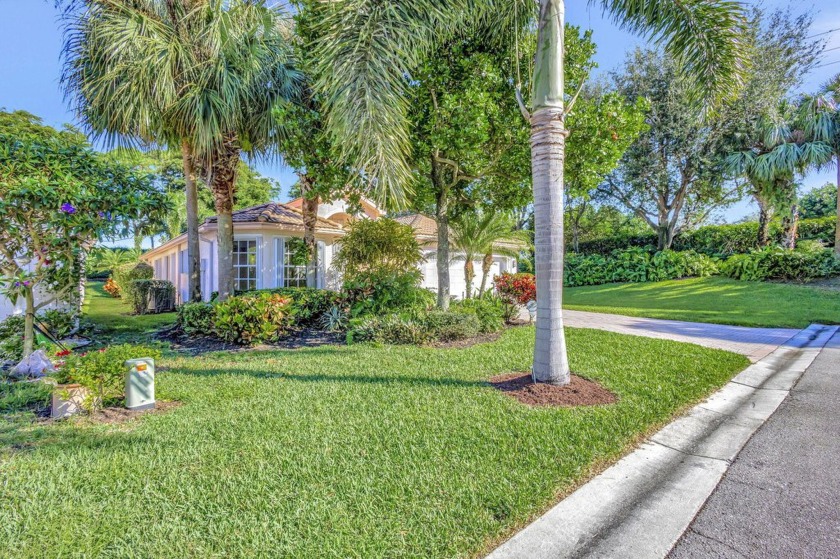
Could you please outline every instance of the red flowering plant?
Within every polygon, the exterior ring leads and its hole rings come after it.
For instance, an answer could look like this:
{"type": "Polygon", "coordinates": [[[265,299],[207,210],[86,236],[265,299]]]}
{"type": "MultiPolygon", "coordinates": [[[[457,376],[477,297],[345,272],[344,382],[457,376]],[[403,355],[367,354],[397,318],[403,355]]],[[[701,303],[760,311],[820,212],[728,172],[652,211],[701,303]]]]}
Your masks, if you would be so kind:
{"type": "Polygon", "coordinates": [[[495,290],[508,308],[505,311],[505,316],[508,321],[515,317],[520,307],[526,305],[528,302],[536,299],[536,283],[534,274],[522,273],[511,274],[505,273],[494,278],[495,290]]]}

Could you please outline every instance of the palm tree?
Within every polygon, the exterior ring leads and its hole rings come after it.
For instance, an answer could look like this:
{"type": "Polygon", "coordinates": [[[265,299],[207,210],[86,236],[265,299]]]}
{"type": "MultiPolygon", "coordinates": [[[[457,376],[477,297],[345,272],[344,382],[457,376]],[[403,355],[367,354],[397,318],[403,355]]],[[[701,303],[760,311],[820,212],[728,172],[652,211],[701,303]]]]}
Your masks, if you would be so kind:
{"type": "MultiPolygon", "coordinates": [[[[406,94],[411,82],[406,77],[419,62],[447,40],[468,30],[488,29],[488,39],[503,39],[504,30],[520,31],[523,25],[535,25],[538,34],[530,112],[522,105],[531,125],[532,171],[534,198],[538,311],[533,372],[535,380],[555,384],[569,383],[569,371],[562,317],[563,250],[563,179],[566,101],[563,71],[564,0],[539,0],[537,13],[530,13],[534,3],[523,0],[412,0],[334,0],[317,4],[321,29],[318,43],[314,45],[319,63],[319,85],[330,101],[328,124],[347,158],[372,178],[381,199],[399,198],[411,176],[406,157],[409,152],[406,94]]],[[[681,63],[686,74],[698,85],[697,90],[715,98],[739,86],[742,67],[740,51],[744,14],[739,4],[721,0],[604,0],[600,3],[621,27],[656,37],[681,63]]]]}
{"type": "Polygon", "coordinates": [[[822,95],[807,98],[802,101],[798,122],[810,140],[824,144],[824,150],[830,151],[836,167],[838,192],[837,215],[834,248],[835,254],[840,258],[840,73],[825,89],[822,95]]]}
{"type": "MultiPolygon", "coordinates": [[[[759,248],[769,244],[769,223],[773,213],[779,206],[794,205],[796,192],[795,177],[807,168],[824,164],[831,158],[831,150],[824,142],[816,141],[797,125],[796,115],[803,112],[786,100],[781,100],[770,114],[760,115],[755,132],[741,134],[742,148],[728,156],[727,165],[731,172],[746,179],[749,184],[749,191],[759,205],[759,224],[757,241],[759,248]]],[[[794,244],[793,231],[784,242],[791,248],[794,244]]],[[[792,212],[795,218],[796,208],[792,212]]]]}
{"type": "Polygon", "coordinates": [[[181,147],[186,187],[191,299],[200,299],[198,231],[198,206],[195,177],[201,170],[206,174],[218,215],[219,297],[223,299],[233,292],[232,254],[233,242],[232,213],[236,173],[242,152],[264,154],[270,146],[276,130],[271,112],[278,100],[289,98],[295,88],[296,73],[289,67],[290,54],[285,23],[276,10],[250,0],[71,0],[65,52],[65,87],[76,103],[79,113],[89,130],[116,138],[127,138],[181,147]]]}
{"type": "Polygon", "coordinates": [[[478,293],[479,298],[483,295],[492,266],[494,254],[518,256],[521,247],[527,246],[527,232],[513,230],[514,223],[509,217],[503,214],[467,212],[452,223],[452,243],[454,248],[461,253],[459,257],[465,260],[464,267],[466,283],[465,298],[471,299],[475,275],[474,261],[482,258],[482,276],[478,293]]]}

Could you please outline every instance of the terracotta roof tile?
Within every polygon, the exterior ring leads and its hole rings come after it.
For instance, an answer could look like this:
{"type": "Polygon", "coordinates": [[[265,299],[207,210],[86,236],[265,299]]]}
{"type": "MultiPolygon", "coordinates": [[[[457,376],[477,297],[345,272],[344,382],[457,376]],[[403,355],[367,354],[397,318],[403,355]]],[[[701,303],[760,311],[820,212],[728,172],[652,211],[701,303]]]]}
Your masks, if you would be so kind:
{"type": "MultiPolygon", "coordinates": [[[[233,223],[274,223],[292,229],[303,229],[303,221],[301,211],[281,203],[272,202],[235,211],[232,216],[233,223]]],[[[316,228],[320,230],[342,231],[342,225],[318,216],[316,228]]],[[[217,215],[207,218],[206,223],[217,223],[217,215]]]]}

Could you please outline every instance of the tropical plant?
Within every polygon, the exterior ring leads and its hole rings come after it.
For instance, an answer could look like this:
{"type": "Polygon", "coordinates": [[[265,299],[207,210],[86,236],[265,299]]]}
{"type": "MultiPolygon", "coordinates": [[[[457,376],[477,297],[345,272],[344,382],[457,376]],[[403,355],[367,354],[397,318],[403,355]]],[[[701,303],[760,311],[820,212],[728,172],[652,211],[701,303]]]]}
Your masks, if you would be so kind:
{"type": "Polygon", "coordinates": [[[834,253],[840,257],[840,199],[837,188],[840,188],[840,75],[839,73],[820,95],[811,97],[806,97],[800,105],[801,109],[797,119],[797,123],[811,140],[822,144],[824,150],[830,152],[836,166],[837,180],[834,195],[836,222],[834,253]]]}
{"type": "Polygon", "coordinates": [[[463,258],[466,287],[465,299],[472,298],[473,283],[475,277],[474,260],[482,259],[482,276],[478,294],[479,298],[483,295],[488,277],[492,268],[494,254],[515,257],[530,244],[530,235],[524,230],[513,231],[514,221],[506,215],[488,211],[483,213],[473,211],[462,214],[452,223],[452,244],[459,253],[456,258],[463,258]]]}
{"type": "MultiPolygon", "coordinates": [[[[531,126],[532,179],[535,199],[536,271],[541,285],[533,370],[535,380],[566,385],[570,377],[562,319],[563,228],[563,178],[565,118],[571,107],[564,92],[564,0],[540,0],[537,13],[528,9],[537,3],[448,0],[388,0],[337,0],[317,4],[320,40],[315,44],[319,87],[328,94],[328,125],[347,158],[374,180],[380,192],[399,193],[410,177],[408,125],[405,99],[411,84],[406,78],[407,71],[414,70],[424,58],[459,33],[484,25],[488,40],[512,29],[516,35],[522,28],[516,21],[537,28],[537,44],[531,92],[531,112],[522,104],[531,126]]],[[[741,7],[735,3],[706,0],[675,2],[671,0],[603,1],[604,8],[621,26],[654,36],[678,58],[686,76],[712,98],[731,92],[739,83],[741,68],[741,33],[744,21],[741,7]]]]}
{"type": "Polygon", "coordinates": [[[84,257],[97,240],[123,233],[129,223],[141,215],[166,208],[166,201],[146,181],[121,166],[107,163],[88,145],[84,137],[75,130],[58,131],[42,124],[39,118],[24,112],[7,113],[0,111],[0,214],[3,220],[0,229],[0,288],[13,303],[21,297],[25,302],[25,324],[24,357],[32,352],[34,341],[33,321],[37,311],[55,301],[80,298],[77,291],[84,273],[84,257]],[[36,289],[42,295],[36,303],[36,289]]]}
{"type": "Polygon", "coordinates": [[[108,135],[111,139],[163,144],[181,149],[186,187],[191,300],[200,300],[197,193],[194,176],[203,169],[213,192],[218,221],[219,300],[227,298],[233,291],[233,231],[232,220],[237,172],[242,152],[263,154],[277,131],[271,110],[281,100],[290,98],[295,89],[296,72],[289,68],[290,56],[286,26],[278,9],[247,0],[191,0],[183,2],[156,0],[69,0],[65,53],[64,84],[86,126],[94,133],[108,135]]]}
{"type": "Polygon", "coordinates": [[[280,338],[286,331],[291,322],[290,309],[291,300],[278,294],[259,293],[231,297],[215,305],[213,323],[215,335],[227,342],[248,345],[258,342],[273,342],[280,338]]]}

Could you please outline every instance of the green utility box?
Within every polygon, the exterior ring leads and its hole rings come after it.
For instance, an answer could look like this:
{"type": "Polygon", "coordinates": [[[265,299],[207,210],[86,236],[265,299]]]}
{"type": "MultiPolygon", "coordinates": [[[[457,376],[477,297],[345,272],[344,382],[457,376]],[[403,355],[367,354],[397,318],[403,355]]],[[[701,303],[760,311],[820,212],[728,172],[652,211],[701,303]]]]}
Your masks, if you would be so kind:
{"type": "Polygon", "coordinates": [[[125,365],[129,369],[126,378],[125,395],[126,393],[126,407],[131,410],[142,410],[155,408],[154,378],[154,360],[150,358],[139,358],[126,361],[125,365]]]}

